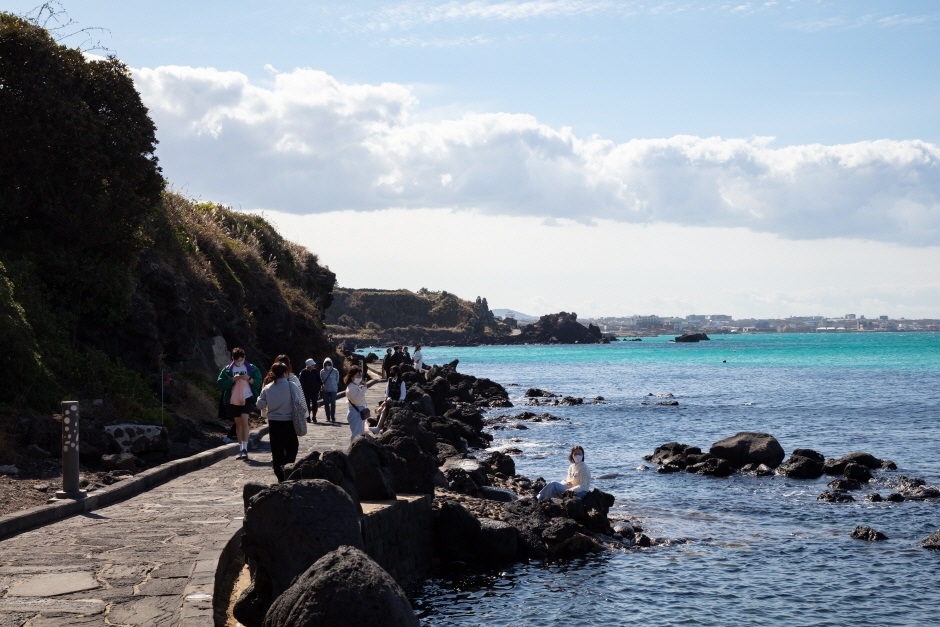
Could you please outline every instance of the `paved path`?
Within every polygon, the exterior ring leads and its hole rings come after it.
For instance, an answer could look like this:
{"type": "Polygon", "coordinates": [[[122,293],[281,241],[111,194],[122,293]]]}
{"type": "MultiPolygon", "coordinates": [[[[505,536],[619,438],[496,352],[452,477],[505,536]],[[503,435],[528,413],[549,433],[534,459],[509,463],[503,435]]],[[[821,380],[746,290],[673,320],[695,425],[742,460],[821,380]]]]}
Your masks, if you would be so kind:
{"type": "MultiPolygon", "coordinates": [[[[223,447],[229,453],[216,463],[178,477],[124,501],[77,515],[0,541],[0,627],[42,627],[50,625],[212,626],[212,596],[220,554],[241,525],[243,514],[242,487],[247,481],[274,483],[269,444],[264,438],[247,463],[234,458],[238,448],[234,444],[223,447]]],[[[336,425],[324,425],[322,407],[319,414],[320,423],[309,425],[308,435],[301,438],[300,457],[311,450],[345,449],[349,442],[345,400],[338,399],[336,425]]],[[[384,395],[384,383],[378,382],[368,392],[368,404],[373,410],[384,395]]]]}

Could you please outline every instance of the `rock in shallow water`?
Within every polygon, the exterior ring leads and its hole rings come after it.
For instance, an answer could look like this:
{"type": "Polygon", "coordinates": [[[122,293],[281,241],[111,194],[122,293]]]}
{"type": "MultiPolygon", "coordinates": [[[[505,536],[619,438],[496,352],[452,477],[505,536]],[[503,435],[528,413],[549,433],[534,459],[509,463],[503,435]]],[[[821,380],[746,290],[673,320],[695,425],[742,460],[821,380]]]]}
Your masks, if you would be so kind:
{"type": "Polygon", "coordinates": [[[887,540],[887,536],[883,533],[866,526],[857,526],[854,530],[851,535],[853,538],[870,542],[887,540]]]}

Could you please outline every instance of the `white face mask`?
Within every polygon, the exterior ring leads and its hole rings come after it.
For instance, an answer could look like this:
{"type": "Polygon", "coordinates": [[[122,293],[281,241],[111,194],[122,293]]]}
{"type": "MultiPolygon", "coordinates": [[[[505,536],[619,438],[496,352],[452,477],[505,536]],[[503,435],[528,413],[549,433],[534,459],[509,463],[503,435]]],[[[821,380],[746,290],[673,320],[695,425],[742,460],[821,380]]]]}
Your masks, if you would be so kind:
{"type": "Polygon", "coordinates": [[[362,379],[361,377],[355,377],[353,380],[354,384],[358,385],[361,383],[362,379]]]}
{"type": "Polygon", "coordinates": [[[579,463],[583,461],[583,455],[581,454],[575,454],[574,453],[573,458],[576,463],[579,463]]]}
{"type": "Polygon", "coordinates": [[[332,365],[331,364],[327,364],[325,367],[326,370],[330,370],[332,369],[332,365]]]}

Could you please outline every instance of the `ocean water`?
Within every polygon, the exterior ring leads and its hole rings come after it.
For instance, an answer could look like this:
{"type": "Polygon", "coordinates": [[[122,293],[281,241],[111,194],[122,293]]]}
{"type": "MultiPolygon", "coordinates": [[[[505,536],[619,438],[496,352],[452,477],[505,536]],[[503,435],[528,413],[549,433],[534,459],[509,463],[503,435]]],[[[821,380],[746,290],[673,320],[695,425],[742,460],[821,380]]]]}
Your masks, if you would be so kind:
{"type": "Polygon", "coordinates": [[[697,344],[674,344],[665,337],[595,346],[428,347],[423,350],[432,364],[460,359],[459,371],[502,382],[518,407],[490,412],[512,414],[524,410],[524,390],[536,386],[563,395],[606,399],[602,404],[541,408],[565,419],[561,422],[527,423],[528,429],[496,431],[493,448],[518,448],[516,471],[533,478],[563,479],[567,452],[575,443],[583,446],[597,486],[617,497],[612,513],[638,522],[651,537],[679,540],[666,546],[610,552],[561,563],[528,562],[483,572],[456,569],[438,575],[409,592],[423,625],[642,625],[940,625],[940,553],[922,549],[919,541],[940,527],[940,502],[828,504],[817,499],[831,477],[814,480],[737,476],[723,479],[684,474],[659,475],[642,457],[664,442],[675,441],[707,448],[714,442],[743,430],[772,433],[787,451],[810,447],[831,458],[859,450],[896,461],[899,471],[878,473],[875,488],[884,496],[893,491],[891,484],[902,474],[940,486],[940,333],[721,335],[697,344]],[[849,537],[856,525],[867,525],[886,534],[889,540],[871,544],[849,537]],[[673,394],[679,407],[655,406],[659,394],[673,394]]]}

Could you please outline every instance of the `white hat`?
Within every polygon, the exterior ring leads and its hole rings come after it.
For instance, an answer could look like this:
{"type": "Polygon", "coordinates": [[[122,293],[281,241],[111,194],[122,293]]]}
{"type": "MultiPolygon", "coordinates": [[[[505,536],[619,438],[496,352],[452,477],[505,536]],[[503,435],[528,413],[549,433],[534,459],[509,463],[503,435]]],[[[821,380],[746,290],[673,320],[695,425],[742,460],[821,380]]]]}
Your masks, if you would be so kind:
{"type": "Polygon", "coordinates": [[[308,358],[305,363],[306,366],[309,367],[317,365],[313,358],[308,358]]]}

